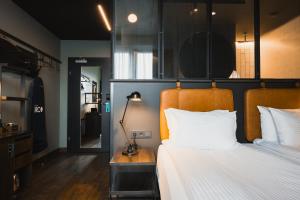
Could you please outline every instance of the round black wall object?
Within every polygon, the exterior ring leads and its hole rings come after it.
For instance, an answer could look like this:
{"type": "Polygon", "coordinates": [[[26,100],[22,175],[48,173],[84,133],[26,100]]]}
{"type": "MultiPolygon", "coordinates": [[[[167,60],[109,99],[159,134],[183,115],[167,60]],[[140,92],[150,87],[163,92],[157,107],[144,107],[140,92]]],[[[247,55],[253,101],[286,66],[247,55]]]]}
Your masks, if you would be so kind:
{"type": "Polygon", "coordinates": [[[216,34],[218,33],[213,33],[212,36],[212,67],[211,71],[212,75],[212,78],[229,78],[230,75],[235,67],[236,63],[235,48],[235,41],[230,41],[222,35],[216,34]]]}
{"type": "Polygon", "coordinates": [[[185,40],[182,45],[180,49],[179,58],[180,71],[184,78],[202,78],[206,76],[206,56],[207,48],[206,33],[202,32],[199,32],[194,34],[190,37],[185,40]]]}
{"type": "MultiPolygon", "coordinates": [[[[194,34],[190,37],[185,40],[182,45],[180,49],[179,57],[180,71],[184,78],[202,78],[206,77],[207,61],[207,32],[199,32],[194,34]]],[[[234,68],[235,64],[235,52],[234,41],[230,41],[221,35],[214,33],[212,35],[212,69],[211,67],[212,78],[228,78],[234,68]]]]}

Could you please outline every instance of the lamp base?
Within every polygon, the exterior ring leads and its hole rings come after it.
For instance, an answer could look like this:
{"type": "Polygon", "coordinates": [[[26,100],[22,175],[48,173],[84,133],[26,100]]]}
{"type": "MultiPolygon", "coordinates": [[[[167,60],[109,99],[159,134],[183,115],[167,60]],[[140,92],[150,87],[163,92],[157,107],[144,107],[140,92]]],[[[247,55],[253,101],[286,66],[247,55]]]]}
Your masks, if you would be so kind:
{"type": "Polygon", "coordinates": [[[138,152],[137,148],[135,144],[129,144],[128,146],[124,147],[124,150],[122,151],[122,155],[129,156],[129,157],[137,154],[138,152]]]}

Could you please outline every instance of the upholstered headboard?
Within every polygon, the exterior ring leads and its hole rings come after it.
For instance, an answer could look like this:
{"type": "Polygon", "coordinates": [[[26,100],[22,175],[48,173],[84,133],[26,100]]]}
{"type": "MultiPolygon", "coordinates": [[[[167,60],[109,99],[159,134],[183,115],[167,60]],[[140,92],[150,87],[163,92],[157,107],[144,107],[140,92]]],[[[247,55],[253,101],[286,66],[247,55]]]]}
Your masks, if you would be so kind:
{"type": "Polygon", "coordinates": [[[228,110],[233,111],[234,109],[233,95],[231,90],[227,89],[209,88],[211,89],[183,89],[178,88],[174,89],[168,89],[161,92],[160,99],[160,135],[162,140],[169,138],[169,131],[165,117],[164,110],[168,108],[176,108],[185,110],[196,111],[202,111],[202,112],[220,109],[228,110]]]}
{"type": "Polygon", "coordinates": [[[252,141],[257,138],[261,138],[260,115],[256,105],[260,105],[268,107],[281,108],[291,109],[296,108],[300,108],[300,89],[298,88],[281,89],[269,88],[262,88],[260,89],[251,89],[246,91],[245,96],[245,127],[246,137],[248,141],[252,141]]]}

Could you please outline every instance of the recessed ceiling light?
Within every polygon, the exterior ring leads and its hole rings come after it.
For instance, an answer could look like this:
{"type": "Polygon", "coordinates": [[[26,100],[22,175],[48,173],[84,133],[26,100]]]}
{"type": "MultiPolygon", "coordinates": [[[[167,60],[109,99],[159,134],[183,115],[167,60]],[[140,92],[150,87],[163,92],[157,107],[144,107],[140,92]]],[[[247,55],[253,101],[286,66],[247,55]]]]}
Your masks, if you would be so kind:
{"type": "Polygon", "coordinates": [[[197,9],[197,5],[196,1],[193,5],[193,12],[195,13],[199,11],[198,7],[197,9]]]}
{"type": "Polygon", "coordinates": [[[137,15],[133,13],[130,13],[128,16],[128,21],[131,23],[136,23],[138,19],[137,15]]]}
{"type": "Polygon", "coordinates": [[[212,16],[216,15],[216,12],[214,11],[212,11],[212,16]]]}

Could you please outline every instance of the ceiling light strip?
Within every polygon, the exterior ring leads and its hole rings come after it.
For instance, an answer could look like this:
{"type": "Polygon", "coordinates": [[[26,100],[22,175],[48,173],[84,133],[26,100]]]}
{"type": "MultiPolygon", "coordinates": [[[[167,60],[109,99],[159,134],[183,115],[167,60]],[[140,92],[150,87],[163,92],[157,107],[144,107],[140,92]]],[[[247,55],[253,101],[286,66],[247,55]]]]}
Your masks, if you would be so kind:
{"type": "Polygon", "coordinates": [[[103,8],[99,3],[98,5],[98,9],[104,22],[106,27],[108,31],[111,31],[111,27],[106,14],[103,8]]]}

